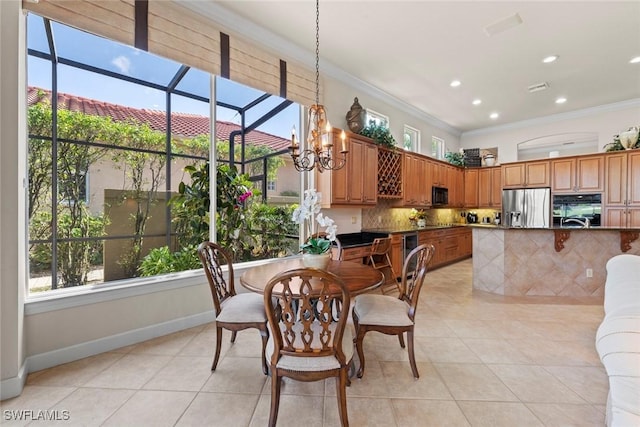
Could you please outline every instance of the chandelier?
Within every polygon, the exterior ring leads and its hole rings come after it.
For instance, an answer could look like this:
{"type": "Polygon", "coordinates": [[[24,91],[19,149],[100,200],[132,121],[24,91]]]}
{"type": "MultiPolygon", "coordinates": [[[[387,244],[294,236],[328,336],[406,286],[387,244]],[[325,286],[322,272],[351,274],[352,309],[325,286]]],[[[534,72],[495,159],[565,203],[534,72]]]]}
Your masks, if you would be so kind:
{"type": "Polygon", "coordinates": [[[341,133],[341,146],[340,157],[338,157],[334,151],[332,128],[327,118],[326,111],[323,105],[320,105],[319,98],[319,0],[316,0],[316,77],[316,83],[315,104],[310,107],[308,115],[308,132],[306,148],[301,149],[299,142],[296,138],[295,127],[292,130],[292,134],[290,152],[296,170],[301,171],[309,171],[313,169],[317,166],[319,172],[326,170],[338,170],[345,166],[347,153],[345,140],[346,136],[344,130],[341,133]]]}

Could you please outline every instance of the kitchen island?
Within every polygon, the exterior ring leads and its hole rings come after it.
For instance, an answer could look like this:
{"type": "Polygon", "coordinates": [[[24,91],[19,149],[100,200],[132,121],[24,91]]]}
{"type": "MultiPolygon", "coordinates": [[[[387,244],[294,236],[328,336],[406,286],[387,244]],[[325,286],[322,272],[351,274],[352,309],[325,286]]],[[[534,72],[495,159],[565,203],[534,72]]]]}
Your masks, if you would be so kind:
{"type": "Polygon", "coordinates": [[[489,227],[475,226],[473,230],[473,289],[508,296],[549,296],[602,301],[606,276],[605,264],[610,258],[621,253],[640,254],[640,240],[637,241],[639,229],[599,228],[558,228],[536,229],[489,227]]]}

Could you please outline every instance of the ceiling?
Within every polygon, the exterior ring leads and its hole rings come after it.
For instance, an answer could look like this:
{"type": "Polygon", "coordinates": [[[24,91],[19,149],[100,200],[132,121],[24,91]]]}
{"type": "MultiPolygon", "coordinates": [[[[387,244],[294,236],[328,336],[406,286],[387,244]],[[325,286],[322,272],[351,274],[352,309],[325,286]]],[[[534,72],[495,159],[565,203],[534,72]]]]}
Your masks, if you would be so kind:
{"type": "MultiPolygon", "coordinates": [[[[630,58],[640,56],[640,1],[446,1],[320,0],[320,72],[332,75],[347,75],[373,87],[375,92],[410,106],[426,116],[435,118],[462,133],[483,128],[626,101],[640,99],[640,63],[630,64],[630,58]],[[516,14],[523,20],[519,25],[488,35],[486,28],[490,26],[504,27],[502,21],[516,14]],[[545,82],[550,86],[545,90],[529,93],[528,86],[545,82]],[[541,59],[549,55],[559,55],[558,61],[546,65],[541,59]],[[454,89],[449,84],[455,78],[462,83],[454,89]],[[559,96],[568,99],[563,105],[554,102],[559,96]],[[500,114],[494,121],[488,117],[493,111],[500,114]],[[472,106],[473,99],[482,99],[481,105],[472,106]]],[[[230,1],[184,0],[187,5],[236,32],[260,41],[286,54],[287,50],[303,52],[306,63],[313,64],[315,45],[315,2],[311,0],[230,1]]]]}

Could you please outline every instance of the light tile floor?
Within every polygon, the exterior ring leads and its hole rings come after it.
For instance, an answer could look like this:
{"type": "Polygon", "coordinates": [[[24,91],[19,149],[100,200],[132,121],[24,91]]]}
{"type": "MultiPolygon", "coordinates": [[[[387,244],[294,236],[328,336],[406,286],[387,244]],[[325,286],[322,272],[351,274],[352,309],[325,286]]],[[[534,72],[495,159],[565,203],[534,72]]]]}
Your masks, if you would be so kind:
{"type": "MultiPolygon", "coordinates": [[[[354,379],[348,390],[349,421],[355,426],[603,426],[608,380],[594,347],[595,332],[603,316],[602,305],[561,304],[549,299],[524,300],[505,298],[471,291],[471,260],[429,272],[417,315],[416,350],[420,379],[412,378],[406,351],[400,348],[396,337],[369,332],[365,338],[366,370],[362,380],[354,379]]],[[[56,422],[35,421],[30,425],[179,426],[267,426],[270,397],[270,379],[262,374],[259,360],[260,342],[257,331],[240,332],[236,343],[231,346],[226,330],[221,359],[216,373],[209,372],[216,329],[210,324],[30,374],[22,396],[1,402],[1,410],[68,410],[69,420],[56,422]]],[[[284,380],[278,426],[339,426],[334,383],[332,379],[313,383],[302,383],[284,380]]],[[[24,425],[3,417],[2,425],[24,425]]]]}

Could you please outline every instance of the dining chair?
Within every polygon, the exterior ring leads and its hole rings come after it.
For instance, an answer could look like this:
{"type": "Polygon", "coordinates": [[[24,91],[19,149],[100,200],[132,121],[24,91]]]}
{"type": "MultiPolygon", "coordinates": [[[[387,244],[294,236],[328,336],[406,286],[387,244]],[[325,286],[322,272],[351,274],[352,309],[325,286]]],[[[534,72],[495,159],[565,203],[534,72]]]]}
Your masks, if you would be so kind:
{"type": "Polygon", "coordinates": [[[268,336],[267,320],[262,295],[250,292],[237,294],[235,290],[232,259],[221,245],[208,241],[200,244],[198,248],[198,254],[204,268],[211,292],[216,316],[216,348],[211,370],[215,371],[218,363],[222,344],[222,329],[231,331],[231,342],[235,343],[237,331],[253,328],[259,329],[262,341],[262,352],[261,356],[263,374],[268,375],[267,365],[265,359],[265,352],[268,336]],[[222,268],[226,265],[228,279],[225,279],[222,268]]]}
{"type": "Polygon", "coordinates": [[[335,377],[339,414],[342,426],[348,426],[346,398],[346,386],[349,385],[348,371],[354,352],[353,335],[351,329],[346,327],[350,308],[350,295],[345,283],[333,273],[312,268],[302,268],[282,272],[273,277],[266,285],[264,299],[269,328],[271,332],[267,347],[267,358],[270,364],[271,380],[271,400],[269,426],[276,426],[283,377],[306,382],[335,377]]]}
{"type": "Polygon", "coordinates": [[[435,249],[432,244],[422,244],[411,251],[404,262],[400,286],[400,292],[398,297],[376,294],[365,294],[357,296],[354,301],[353,314],[353,320],[356,332],[356,348],[360,363],[357,373],[357,378],[362,378],[365,366],[365,358],[363,350],[363,342],[366,332],[375,331],[389,335],[397,335],[402,348],[406,348],[402,334],[407,333],[409,359],[414,378],[419,378],[414,352],[414,335],[415,317],[420,293],[427,271],[428,266],[433,256],[435,249]]]}
{"type": "Polygon", "coordinates": [[[372,243],[369,255],[366,260],[367,264],[382,272],[385,278],[384,284],[380,287],[380,292],[385,295],[398,295],[399,287],[396,274],[393,268],[390,257],[391,245],[391,237],[385,237],[383,238],[375,238],[372,243]]]}

